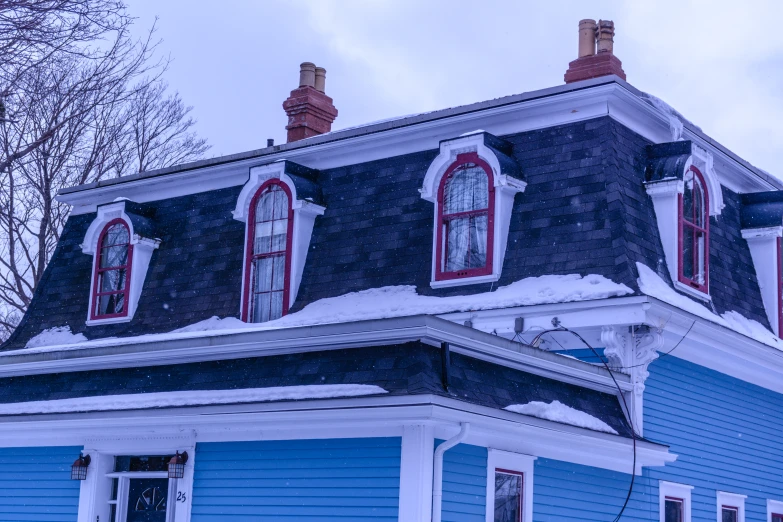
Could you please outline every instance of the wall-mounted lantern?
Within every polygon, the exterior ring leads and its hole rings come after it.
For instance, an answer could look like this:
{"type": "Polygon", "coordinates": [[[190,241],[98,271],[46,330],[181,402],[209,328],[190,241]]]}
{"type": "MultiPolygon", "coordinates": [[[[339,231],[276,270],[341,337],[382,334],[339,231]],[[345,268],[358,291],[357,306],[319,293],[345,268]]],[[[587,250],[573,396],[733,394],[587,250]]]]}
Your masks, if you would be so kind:
{"type": "Polygon", "coordinates": [[[186,451],[180,453],[177,451],[175,456],[170,459],[168,466],[168,477],[171,479],[178,479],[184,477],[184,473],[185,465],[188,459],[188,455],[186,451]]]}
{"type": "Polygon", "coordinates": [[[85,480],[87,476],[87,469],[91,461],[91,458],[89,454],[86,456],[80,453],[80,456],[76,460],[71,467],[71,480],[85,480]]]}

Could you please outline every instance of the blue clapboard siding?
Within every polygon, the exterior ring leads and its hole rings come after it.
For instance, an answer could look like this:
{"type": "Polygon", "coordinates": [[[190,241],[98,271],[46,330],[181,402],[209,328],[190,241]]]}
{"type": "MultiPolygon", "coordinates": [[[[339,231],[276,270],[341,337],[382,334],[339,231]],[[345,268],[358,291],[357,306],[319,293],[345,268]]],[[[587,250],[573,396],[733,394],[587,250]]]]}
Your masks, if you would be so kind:
{"type": "Polygon", "coordinates": [[[69,522],[75,522],[77,518],[80,482],[70,480],[70,466],[79,454],[81,447],[37,447],[35,448],[0,448],[0,521],[69,522]]]}
{"type": "Polygon", "coordinates": [[[197,444],[193,493],[192,522],[246,522],[295,521],[322,522],[397,521],[398,515],[401,451],[401,438],[381,438],[235,442],[197,444]]]}
{"type": "MultiPolygon", "coordinates": [[[[448,450],[444,455],[443,483],[442,522],[485,522],[487,458],[487,448],[464,444],[460,444],[448,450]]],[[[435,440],[435,446],[439,445],[443,441],[435,440]]]]}
{"type": "MultiPolygon", "coordinates": [[[[535,522],[551,522],[569,520],[608,522],[614,519],[621,509],[627,495],[632,475],[618,472],[542,458],[535,460],[534,475],[534,500],[533,509],[535,522]]],[[[621,519],[625,522],[658,521],[658,482],[652,480],[647,476],[636,476],[632,497],[621,519]]],[[[713,511],[713,522],[716,516],[713,511]]]]}
{"type": "Polygon", "coordinates": [[[717,490],[749,495],[746,501],[746,522],[761,522],[766,520],[766,499],[783,500],[783,395],[765,389],[688,362],[669,355],[651,364],[644,397],[644,433],[647,438],[670,445],[670,451],[678,455],[678,460],[662,469],[651,469],[650,477],[692,485],[693,522],[715,521],[717,490]]]}

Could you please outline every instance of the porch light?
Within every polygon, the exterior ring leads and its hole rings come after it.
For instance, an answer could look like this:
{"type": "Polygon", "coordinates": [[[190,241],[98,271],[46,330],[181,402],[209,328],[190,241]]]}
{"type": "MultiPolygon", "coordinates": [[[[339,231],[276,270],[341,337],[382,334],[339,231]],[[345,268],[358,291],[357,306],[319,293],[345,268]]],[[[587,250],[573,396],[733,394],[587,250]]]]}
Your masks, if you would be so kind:
{"type": "Polygon", "coordinates": [[[188,455],[186,451],[182,452],[181,454],[177,451],[175,456],[170,459],[168,466],[168,478],[173,479],[184,478],[184,473],[185,465],[188,459],[188,455]]]}
{"type": "Polygon", "coordinates": [[[80,456],[76,460],[71,467],[71,480],[86,480],[87,474],[87,469],[91,461],[91,458],[89,454],[86,456],[80,453],[80,456]]]}

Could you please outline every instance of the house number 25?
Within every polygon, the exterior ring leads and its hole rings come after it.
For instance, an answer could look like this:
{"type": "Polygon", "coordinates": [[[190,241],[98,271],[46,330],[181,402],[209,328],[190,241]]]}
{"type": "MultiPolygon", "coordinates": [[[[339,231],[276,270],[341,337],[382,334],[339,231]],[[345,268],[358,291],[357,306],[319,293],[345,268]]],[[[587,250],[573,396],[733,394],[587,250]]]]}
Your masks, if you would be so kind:
{"type": "Polygon", "coordinates": [[[182,502],[182,503],[186,502],[186,498],[187,498],[186,492],[178,491],[177,494],[176,501],[178,502],[182,502]]]}

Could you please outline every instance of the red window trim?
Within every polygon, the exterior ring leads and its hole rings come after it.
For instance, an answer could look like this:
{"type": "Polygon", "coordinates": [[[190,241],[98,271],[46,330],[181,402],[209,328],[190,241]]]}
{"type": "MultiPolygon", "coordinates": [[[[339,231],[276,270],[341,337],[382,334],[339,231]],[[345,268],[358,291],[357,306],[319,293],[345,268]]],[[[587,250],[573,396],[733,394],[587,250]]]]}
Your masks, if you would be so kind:
{"type": "Polygon", "coordinates": [[[777,298],[778,312],[778,336],[783,339],[783,249],[783,242],[779,236],[777,239],[777,270],[778,292],[777,298]]]}
{"type": "Polygon", "coordinates": [[[288,312],[289,307],[291,257],[292,249],[293,221],[292,193],[286,184],[277,179],[270,179],[263,183],[256,192],[250,202],[246,231],[245,263],[243,289],[244,299],[242,310],[242,321],[248,322],[250,309],[252,304],[251,285],[251,271],[252,261],[256,257],[253,252],[253,240],[255,233],[255,222],[256,206],[259,198],[269,186],[274,185],[281,187],[288,197],[288,223],[286,245],[286,254],[283,299],[283,308],[282,315],[285,316],[288,312]]]}
{"type": "MultiPolygon", "coordinates": [[[[779,517],[783,518],[783,514],[776,513],[772,512],[774,513],[770,513],[770,519],[774,519],[774,517],[779,517]]],[[[769,521],[772,522],[772,520],[769,521]]]]}
{"type": "MultiPolygon", "coordinates": [[[[494,181],[490,165],[479,157],[477,152],[457,154],[456,160],[451,164],[443,175],[439,184],[437,201],[438,209],[438,215],[436,237],[436,260],[435,281],[461,279],[492,274],[493,266],[495,203],[494,181]],[[446,182],[455,170],[466,163],[472,163],[481,167],[487,175],[489,192],[487,214],[487,257],[485,266],[476,268],[449,272],[443,270],[444,264],[445,246],[444,229],[443,197],[446,182]]],[[[449,214],[450,217],[473,213],[474,211],[456,214],[449,214]]]]}
{"type": "MultiPolygon", "coordinates": [[[[684,522],[683,520],[684,518],[686,506],[685,505],[685,499],[683,498],[673,497],[669,496],[665,496],[664,501],[668,500],[675,501],[676,501],[682,504],[682,511],[681,518],[679,522],[684,522]]],[[[665,501],[664,503],[664,509],[665,507],[665,501]]]]}
{"type": "MultiPolygon", "coordinates": [[[[679,282],[704,293],[708,293],[709,277],[709,195],[706,183],[702,174],[696,167],[692,166],[689,169],[700,181],[704,198],[704,203],[703,207],[705,228],[698,227],[695,223],[687,222],[687,225],[683,215],[683,194],[678,194],[678,278],[679,282]],[[683,275],[683,245],[684,229],[685,225],[696,230],[704,233],[705,241],[704,280],[703,284],[688,278],[683,275]]],[[[693,248],[693,255],[697,256],[697,249],[693,248]]]]}
{"type": "Polygon", "coordinates": [[[91,298],[90,319],[97,320],[126,317],[128,316],[130,301],[129,299],[131,282],[133,253],[133,246],[130,241],[131,237],[130,228],[126,222],[120,218],[116,218],[105,225],[98,239],[95,255],[93,275],[93,290],[91,298]],[[122,266],[101,268],[100,263],[102,254],[103,244],[106,234],[110,228],[117,224],[122,224],[126,229],[128,233],[128,258],[127,265],[122,266]],[[100,273],[110,270],[122,269],[126,269],[125,287],[122,291],[100,292],[98,286],[98,280],[100,273]],[[121,293],[125,295],[123,312],[112,314],[96,314],[99,297],[105,295],[118,294],[121,293]]]}
{"type": "Polygon", "coordinates": [[[522,477],[521,482],[520,480],[519,508],[518,512],[519,516],[518,520],[515,522],[522,522],[523,517],[524,501],[524,488],[525,482],[524,473],[516,471],[499,468],[495,468],[496,475],[498,472],[511,475],[516,475],[522,477]]]}

